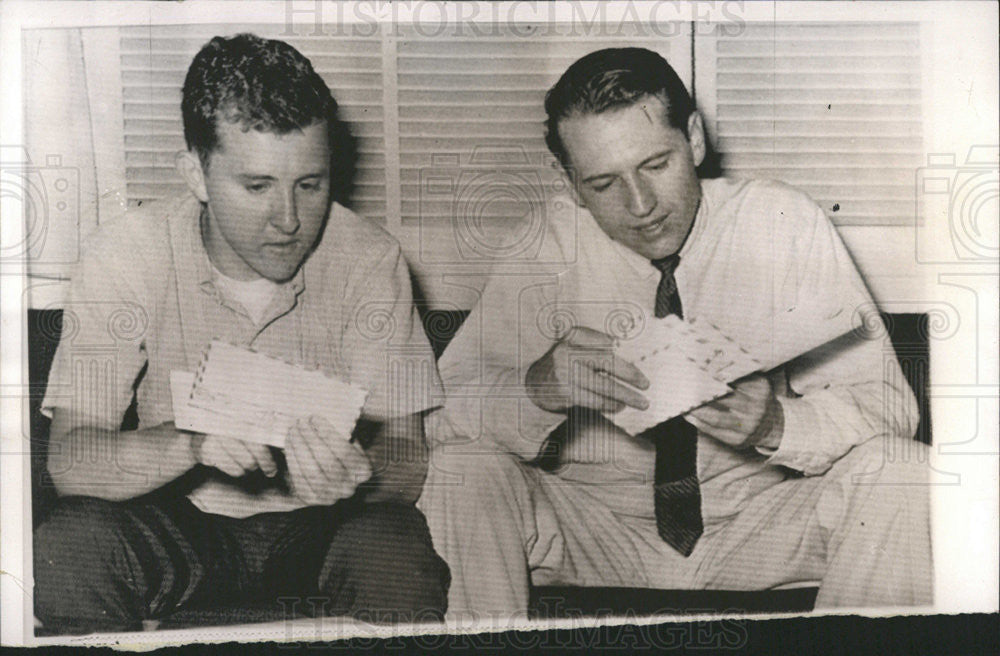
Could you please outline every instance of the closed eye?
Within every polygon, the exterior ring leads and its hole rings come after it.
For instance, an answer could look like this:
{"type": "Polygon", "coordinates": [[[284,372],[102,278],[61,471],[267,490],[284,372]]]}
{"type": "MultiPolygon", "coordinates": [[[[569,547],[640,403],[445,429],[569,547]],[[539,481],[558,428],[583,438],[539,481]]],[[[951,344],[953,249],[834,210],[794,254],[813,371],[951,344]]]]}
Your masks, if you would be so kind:
{"type": "Polygon", "coordinates": [[[669,156],[665,156],[659,157],[649,161],[644,164],[644,168],[651,170],[661,170],[667,167],[669,162],[669,156]]]}
{"type": "Polygon", "coordinates": [[[590,188],[597,192],[602,192],[608,189],[614,183],[614,178],[609,177],[605,178],[600,178],[589,180],[588,184],[590,188]]]}

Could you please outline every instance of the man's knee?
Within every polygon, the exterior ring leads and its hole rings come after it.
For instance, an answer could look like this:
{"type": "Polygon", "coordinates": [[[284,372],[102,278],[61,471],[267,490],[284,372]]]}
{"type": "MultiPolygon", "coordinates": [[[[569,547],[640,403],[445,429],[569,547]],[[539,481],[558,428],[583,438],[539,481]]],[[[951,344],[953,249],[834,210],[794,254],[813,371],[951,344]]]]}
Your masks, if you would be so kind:
{"type": "Polygon", "coordinates": [[[500,500],[522,494],[526,489],[525,471],[513,455],[498,452],[456,453],[445,450],[433,453],[430,462],[430,468],[421,499],[421,506],[428,510],[426,504],[438,501],[450,506],[457,504],[464,507],[492,507],[500,500]]]}
{"type": "Polygon", "coordinates": [[[870,485],[889,486],[912,486],[927,487],[930,480],[931,466],[929,461],[930,449],[927,445],[914,440],[894,437],[876,437],[855,447],[845,458],[845,474],[848,484],[862,486],[870,485]]]}
{"type": "Polygon", "coordinates": [[[91,607],[94,593],[101,597],[100,590],[114,588],[114,564],[124,562],[121,553],[123,514],[116,504],[98,499],[86,497],[70,497],[61,500],[47,519],[35,530],[33,538],[34,555],[35,611],[39,619],[58,621],[105,611],[91,607]]]}
{"type": "Polygon", "coordinates": [[[91,497],[70,497],[61,500],[46,520],[34,531],[34,548],[36,563],[36,580],[38,568],[47,573],[54,568],[79,569],[92,569],[97,562],[105,560],[109,552],[118,543],[122,524],[122,513],[113,503],[91,497]]]}
{"type": "Polygon", "coordinates": [[[414,621],[440,619],[446,608],[450,574],[447,566],[434,550],[425,518],[414,506],[396,503],[369,503],[338,528],[327,554],[319,581],[321,591],[331,596],[334,604],[341,607],[334,612],[348,612],[364,619],[370,618],[374,621],[414,621]]]}
{"type": "Polygon", "coordinates": [[[857,515],[859,526],[870,522],[883,525],[897,523],[905,517],[915,530],[929,521],[929,485],[930,479],[929,448],[922,443],[894,438],[875,438],[853,448],[827,475],[831,483],[818,501],[817,509],[824,525],[831,528],[839,524],[838,518],[857,515]]]}

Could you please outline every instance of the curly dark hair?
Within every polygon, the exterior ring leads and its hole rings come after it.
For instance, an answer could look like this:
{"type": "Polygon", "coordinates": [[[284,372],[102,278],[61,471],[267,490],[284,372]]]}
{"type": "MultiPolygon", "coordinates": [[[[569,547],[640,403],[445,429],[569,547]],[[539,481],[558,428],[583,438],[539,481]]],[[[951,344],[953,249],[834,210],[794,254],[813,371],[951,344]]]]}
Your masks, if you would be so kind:
{"type": "Polygon", "coordinates": [[[568,166],[566,151],[558,132],[558,125],[560,121],[573,115],[596,114],[630,105],[649,95],[658,97],[666,104],[668,124],[688,136],[687,122],[695,106],[687,90],[675,71],[661,55],[643,48],[628,47],[604,49],[590,53],[573,63],[547,93],[545,98],[546,122],[546,144],[564,166],[568,166]]]}
{"type": "Polygon", "coordinates": [[[354,144],[347,127],[338,119],[338,106],[327,85],[308,59],[292,46],[280,40],[265,39],[253,34],[245,33],[229,37],[213,37],[195,56],[187,72],[182,91],[182,107],[184,134],[188,149],[197,152],[203,166],[208,167],[212,153],[218,146],[217,124],[220,119],[238,124],[244,129],[284,134],[307,127],[319,121],[327,122],[334,177],[351,177],[354,161],[354,144]]]}

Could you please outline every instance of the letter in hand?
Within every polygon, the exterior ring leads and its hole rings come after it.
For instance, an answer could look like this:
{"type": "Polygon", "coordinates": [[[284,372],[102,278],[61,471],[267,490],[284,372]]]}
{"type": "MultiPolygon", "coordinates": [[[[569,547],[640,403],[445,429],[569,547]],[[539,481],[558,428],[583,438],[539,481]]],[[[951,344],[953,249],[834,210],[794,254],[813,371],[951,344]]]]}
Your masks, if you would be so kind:
{"type": "Polygon", "coordinates": [[[734,448],[741,449],[757,446],[768,447],[777,447],[780,441],[784,425],[783,411],[775,395],[772,382],[762,374],[753,374],[734,383],[732,393],[687,413],[684,417],[702,432],[734,448]]]}
{"type": "Polygon", "coordinates": [[[577,325],[528,368],[524,383],[529,397],[539,408],[552,412],[566,412],[570,407],[579,406],[607,413],[617,412],[628,406],[641,410],[648,409],[649,401],[632,387],[644,390],[649,387],[649,381],[634,365],[614,354],[615,340],[607,334],[577,325]]]}
{"type": "Polygon", "coordinates": [[[217,469],[234,478],[241,477],[259,469],[268,477],[273,477],[279,472],[267,445],[245,442],[234,438],[217,435],[196,433],[191,437],[191,450],[197,462],[217,469]]]}
{"type": "Polygon", "coordinates": [[[357,487],[372,476],[372,469],[367,456],[358,444],[350,442],[350,437],[339,434],[330,422],[321,416],[313,415],[307,419],[298,419],[289,430],[284,452],[288,468],[288,483],[293,495],[310,505],[329,505],[353,495],[357,487]]]}

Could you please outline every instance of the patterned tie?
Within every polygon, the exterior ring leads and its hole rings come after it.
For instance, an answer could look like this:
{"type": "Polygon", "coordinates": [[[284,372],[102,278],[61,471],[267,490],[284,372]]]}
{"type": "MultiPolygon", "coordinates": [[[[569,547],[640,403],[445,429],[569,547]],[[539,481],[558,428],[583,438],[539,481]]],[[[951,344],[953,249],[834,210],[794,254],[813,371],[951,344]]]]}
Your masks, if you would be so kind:
{"type": "MultiPolygon", "coordinates": [[[[644,434],[655,442],[656,450],[654,501],[658,532],[663,539],[685,557],[690,555],[703,531],[700,490],[697,475],[697,429],[679,415],[650,429],[644,434]]],[[[660,318],[673,314],[683,318],[683,310],[674,275],[680,259],[677,254],[651,261],[662,273],[655,300],[655,315],[660,318]]]]}

